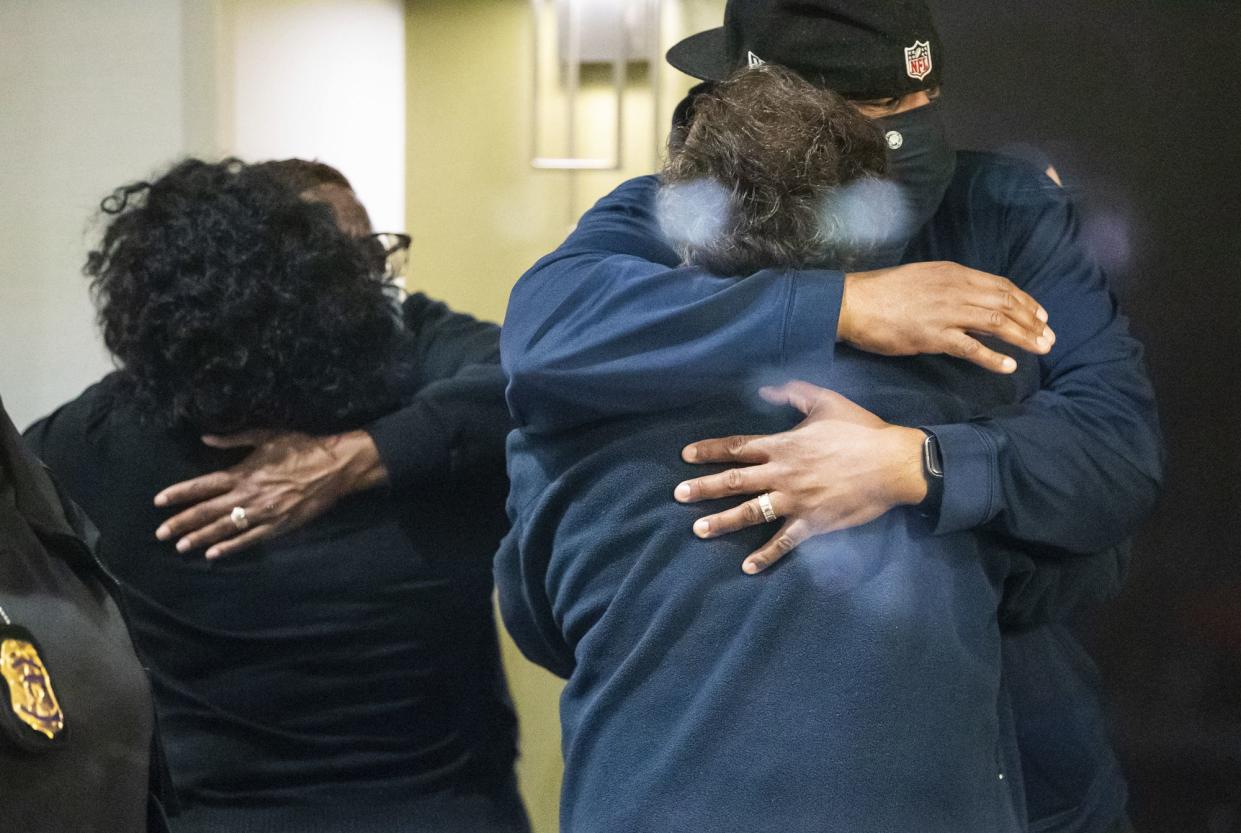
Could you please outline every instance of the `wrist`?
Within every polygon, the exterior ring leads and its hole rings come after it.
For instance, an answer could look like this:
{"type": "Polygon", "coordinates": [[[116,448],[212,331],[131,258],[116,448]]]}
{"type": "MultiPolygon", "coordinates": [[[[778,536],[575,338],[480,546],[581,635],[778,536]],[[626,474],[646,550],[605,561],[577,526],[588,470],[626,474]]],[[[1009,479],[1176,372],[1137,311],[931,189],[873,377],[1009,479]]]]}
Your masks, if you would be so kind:
{"type": "Polygon", "coordinates": [[[387,469],[383,464],[376,445],[369,433],[363,430],[356,430],[339,435],[336,451],[341,463],[341,474],[346,494],[363,491],[388,483],[387,469]]]}
{"type": "Polygon", "coordinates": [[[836,342],[850,342],[853,316],[851,305],[851,289],[855,291],[852,294],[856,295],[856,283],[859,276],[855,273],[845,273],[841,301],[836,329],[836,342]]]}
{"type": "Polygon", "coordinates": [[[894,473],[891,481],[893,488],[893,498],[896,505],[917,505],[923,502],[928,492],[928,485],[924,471],[923,458],[923,445],[927,436],[921,429],[892,426],[894,473]]]}

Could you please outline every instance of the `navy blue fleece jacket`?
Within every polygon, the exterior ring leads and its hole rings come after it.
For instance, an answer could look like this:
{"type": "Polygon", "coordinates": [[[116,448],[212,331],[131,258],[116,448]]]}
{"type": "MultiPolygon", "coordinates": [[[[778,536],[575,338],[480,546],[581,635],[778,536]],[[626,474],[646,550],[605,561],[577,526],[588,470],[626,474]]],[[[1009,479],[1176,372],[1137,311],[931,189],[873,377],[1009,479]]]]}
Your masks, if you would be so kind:
{"type": "MultiPolygon", "coordinates": [[[[520,428],[510,439],[511,531],[496,563],[505,621],[527,655],[571,679],[562,702],[566,764],[563,815],[567,830],[673,829],[966,830],[1021,829],[1024,817],[1008,695],[1025,681],[1003,684],[998,616],[1010,597],[1038,584],[1029,553],[1055,560],[1049,572],[1087,570],[1080,555],[1120,543],[1149,508],[1162,472],[1151,391],[1133,342],[1100,274],[1080,251],[1070,204],[1032,172],[997,157],[961,153],[956,177],[939,212],[906,253],[906,261],[947,259],[1010,276],[1046,306],[1060,339],[1048,357],[1019,356],[1019,374],[999,378],[946,357],[879,359],[833,344],[843,276],[838,273],[765,271],[738,281],[679,267],[652,220],[653,178],[628,182],[589,212],[570,239],[523,277],[514,291],[502,340],[510,400],[520,428]],[[943,445],[946,470],[943,509],[934,530],[900,510],[862,528],[812,542],[756,581],[738,573],[739,559],[769,533],[758,529],[706,545],[688,533],[701,508],[679,507],[668,498],[676,482],[695,473],[678,461],[681,444],[708,436],[787,428],[792,418],[755,409],[750,393],[758,383],[794,376],[834,388],[892,422],[933,426],[943,445]]],[[[1070,784],[1090,775],[1099,818],[1114,814],[1124,794],[1105,743],[1070,784]]],[[[1116,584],[1121,560],[1112,558],[1092,587],[1116,584]]],[[[1077,735],[1103,730],[1091,711],[1077,735]]]]}

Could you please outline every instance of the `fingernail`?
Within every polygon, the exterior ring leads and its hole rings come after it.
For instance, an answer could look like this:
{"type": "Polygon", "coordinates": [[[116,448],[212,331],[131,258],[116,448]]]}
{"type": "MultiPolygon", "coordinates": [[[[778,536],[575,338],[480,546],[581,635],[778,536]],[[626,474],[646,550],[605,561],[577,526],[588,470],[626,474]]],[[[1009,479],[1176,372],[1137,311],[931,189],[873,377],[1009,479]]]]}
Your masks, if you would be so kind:
{"type": "Polygon", "coordinates": [[[1049,342],[1054,344],[1056,337],[1054,331],[1050,328],[1045,328],[1042,334],[1044,338],[1048,339],[1049,342]]]}
{"type": "Polygon", "coordinates": [[[697,456],[697,452],[696,447],[690,446],[683,449],[683,459],[688,462],[693,462],[697,456]]]}
{"type": "Polygon", "coordinates": [[[683,482],[677,486],[674,492],[674,497],[680,501],[685,501],[689,499],[691,495],[691,492],[689,484],[683,482]]]}
{"type": "Polygon", "coordinates": [[[166,526],[162,526],[157,529],[156,536],[157,540],[163,541],[170,537],[172,531],[166,526]]]}
{"type": "Polygon", "coordinates": [[[757,574],[761,569],[760,565],[756,562],[752,561],[745,561],[742,566],[743,572],[750,575],[757,574]]]}
{"type": "Polygon", "coordinates": [[[1036,345],[1041,351],[1045,351],[1049,349],[1050,343],[1046,337],[1042,336],[1036,339],[1036,345]]]}
{"type": "Polygon", "coordinates": [[[1040,321],[1045,322],[1048,320],[1048,315],[1045,309],[1039,307],[1036,314],[1040,321]]]}
{"type": "Polygon", "coordinates": [[[706,537],[710,531],[710,523],[705,519],[700,519],[694,523],[693,528],[694,533],[700,537],[706,537]]]}
{"type": "Polygon", "coordinates": [[[213,548],[206,551],[205,556],[206,559],[211,560],[217,558],[221,553],[216,549],[213,548]]]}
{"type": "Polygon", "coordinates": [[[187,551],[191,548],[191,543],[188,538],[184,538],[177,542],[176,547],[177,551],[183,553],[187,551]]]}
{"type": "Polygon", "coordinates": [[[167,505],[167,499],[165,495],[161,494],[155,497],[154,502],[155,506],[160,507],[167,505]]]}
{"type": "Polygon", "coordinates": [[[1010,357],[1006,357],[1002,362],[1002,368],[1008,372],[1016,371],[1017,364],[1014,359],[1010,357]]]}

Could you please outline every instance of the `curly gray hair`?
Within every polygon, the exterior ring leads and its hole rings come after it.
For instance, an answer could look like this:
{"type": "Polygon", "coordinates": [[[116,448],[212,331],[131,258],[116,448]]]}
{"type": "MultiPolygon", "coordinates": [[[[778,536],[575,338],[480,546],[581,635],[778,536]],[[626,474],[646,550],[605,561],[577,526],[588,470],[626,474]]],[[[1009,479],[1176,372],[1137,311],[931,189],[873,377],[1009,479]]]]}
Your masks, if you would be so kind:
{"type": "Polygon", "coordinates": [[[850,230],[849,210],[841,210],[842,185],[876,179],[885,171],[886,159],[881,131],[839,95],[813,86],[789,70],[773,64],[743,69],[724,82],[697,90],[687,115],[670,136],[658,207],[664,228],[686,262],[722,275],[744,275],[768,267],[797,268],[820,265],[847,266],[867,245],[850,230]]]}

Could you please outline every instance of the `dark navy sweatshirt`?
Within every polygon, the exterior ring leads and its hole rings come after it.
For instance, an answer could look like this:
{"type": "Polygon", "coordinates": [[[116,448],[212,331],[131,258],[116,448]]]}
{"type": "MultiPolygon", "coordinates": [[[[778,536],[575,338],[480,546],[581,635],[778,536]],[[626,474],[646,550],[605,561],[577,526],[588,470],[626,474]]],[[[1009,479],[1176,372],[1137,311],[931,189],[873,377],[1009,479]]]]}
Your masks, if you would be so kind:
{"type": "MultiPolygon", "coordinates": [[[[839,272],[767,270],[737,281],[679,267],[651,217],[656,180],[634,179],[600,202],[559,249],[535,265],[515,286],[502,338],[509,402],[520,427],[509,439],[511,531],[496,564],[505,623],[528,656],[569,679],[562,702],[566,772],[561,811],[566,831],[662,830],[991,831],[1023,829],[1025,813],[1010,696],[1026,681],[1001,681],[1004,592],[1029,580],[1031,551],[1072,572],[1082,555],[1120,543],[1149,508],[1163,470],[1152,397],[1139,352],[1100,275],[1080,250],[1071,205],[1032,171],[997,157],[961,153],[956,176],[936,216],[905,253],[907,261],[949,259],[1010,277],[1046,306],[1059,340],[1047,358],[1018,354],[1019,373],[1003,378],[946,357],[879,358],[834,345],[843,276],[839,272]],[[934,524],[901,509],[857,529],[813,540],[757,579],[739,573],[740,560],[772,531],[758,528],[709,543],[693,538],[689,525],[712,507],[683,507],[669,497],[676,482],[702,472],[679,462],[680,447],[705,436],[788,429],[795,419],[757,407],[752,393],[759,383],[792,377],[831,387],[891,422],[931,427],[940,438],[945,464],[944,504],[934,524]]],[[[1117,784],[1105,743],[1083,774],[1117,784]]],[[[1124,787],[1092,800],[1113,818],[1124,787]]]]}

